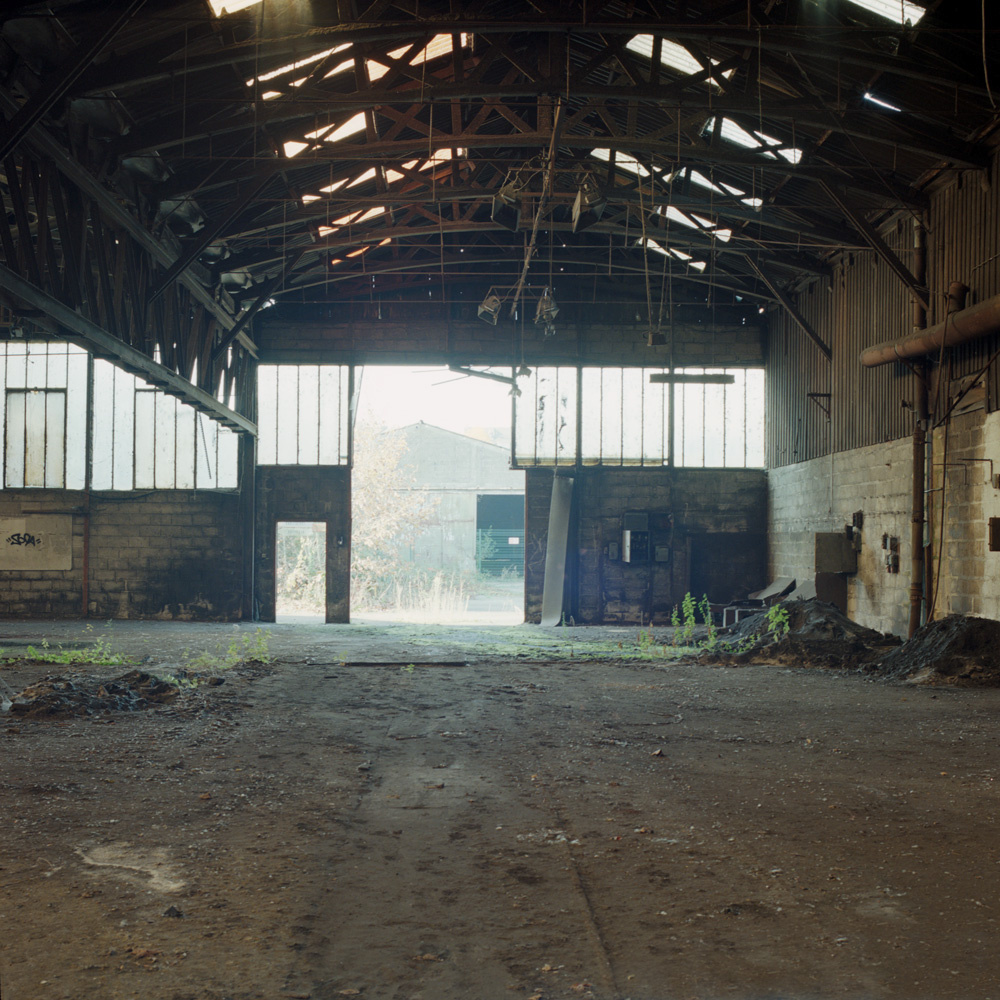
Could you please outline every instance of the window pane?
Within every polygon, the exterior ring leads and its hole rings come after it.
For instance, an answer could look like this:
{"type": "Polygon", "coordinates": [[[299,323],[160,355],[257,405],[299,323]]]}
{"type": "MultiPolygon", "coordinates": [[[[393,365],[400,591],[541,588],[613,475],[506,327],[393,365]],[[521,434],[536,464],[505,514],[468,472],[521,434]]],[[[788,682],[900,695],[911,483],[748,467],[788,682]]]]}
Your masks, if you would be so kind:
{"type": "Polygon", "coordinates": [[[175,488],[176,482],[176,400],[162,393],[156,392],[154,398],[156,432],[155,437],[155,447],[154,486],[159,489],[175,488]]]}
{"type": "Polygon", "coordinates": [[[25,436],[24,487],[45,487],[46,405],[46,394],[42,391],[28,391],[25,395],[25,436]]]}
{"type": "Polygon", "coordinates": [[[50,488],[61,488],[65,486],[65,462],[66,392],[53,391],[37,394],[43,397],[44,407],[44,423],[43,486],[50,488]]]}
{"type": "Polygon", "coordinates": [[[25,470],[24,466],[25,450],[25,427],[26,393],[22,391],[8,391],[6,398],[5,486],[12,488],[25,487],[25,470]]]}
{"type": "Polygon", "coordinates": [[[274,366],[261,366],[258,370],[258,426],[257,459],[258,464],[271,465],[277,462],[276,451],[277,415],[276,392],[278,367],[274,366]]]}
{"type": "MultiPolygon", "coordinates": [[[[704,388],[703,404],[704,444],[704,466],[709,467],[720,467],[724,466],[725,414],[725,393],[732,387],[721,384],[706,384],[704,388]]],[[[726,374],[724,369],[706,369],[705,374],[726,374]]]]}
{"type": "Polygon", "coordinates": [[[193,489],[195,485],[195,456],[196,412],[192,407],[175,400],[171,400],[175,405],[175,420],[176,436],[175,459],[176,466],[174,485],[179,489],[193,489]]]}
{"type": "Polygon", "coordinates": [[[154,471],[155,467],[154,461],[156,432],[155,417],[155,393],[148,390],[134,392],[135,404],[134,413],[135,417],[134,428],[134,487],[138,489],[146,489],[155,487],[154,471]]]}
{"type": "Polygon", "coordinates": [[[349,460],[349,400],[350,366],[271,365],[258,368],[258,464],[345,465],[349,460]]]}
{"type": "Polygon", "coordinates": [[[644,374],[643,369],[629,368],[622,370],[622,462],[629,464],[639,464],[643,453],[644,423],[643,403],[645,395],[644,374]]]}

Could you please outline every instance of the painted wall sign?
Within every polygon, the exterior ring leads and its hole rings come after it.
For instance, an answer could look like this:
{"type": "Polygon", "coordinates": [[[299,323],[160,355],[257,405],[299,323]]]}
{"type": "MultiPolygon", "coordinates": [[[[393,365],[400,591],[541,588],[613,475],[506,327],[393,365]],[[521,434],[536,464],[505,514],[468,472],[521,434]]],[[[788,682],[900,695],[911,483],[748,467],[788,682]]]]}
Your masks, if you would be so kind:
{"type": "Polygon", "coordinates": [[[36,515],[22,518],[0,518],[0,571],[47,570],[72,570],[72,517],[68,515],[36,515]]]}

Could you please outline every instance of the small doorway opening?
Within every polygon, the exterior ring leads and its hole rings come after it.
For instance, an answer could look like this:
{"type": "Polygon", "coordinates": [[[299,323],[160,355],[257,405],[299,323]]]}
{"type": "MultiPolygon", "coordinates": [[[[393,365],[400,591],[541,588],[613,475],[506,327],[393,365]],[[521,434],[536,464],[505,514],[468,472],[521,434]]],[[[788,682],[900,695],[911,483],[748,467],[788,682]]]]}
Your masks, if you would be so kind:
{"type": "Polygon", "coordinates": [[[275,548],[276,621],[322,623],[326,617],[326,522],[280,521],[276,525],[275,548]]]}

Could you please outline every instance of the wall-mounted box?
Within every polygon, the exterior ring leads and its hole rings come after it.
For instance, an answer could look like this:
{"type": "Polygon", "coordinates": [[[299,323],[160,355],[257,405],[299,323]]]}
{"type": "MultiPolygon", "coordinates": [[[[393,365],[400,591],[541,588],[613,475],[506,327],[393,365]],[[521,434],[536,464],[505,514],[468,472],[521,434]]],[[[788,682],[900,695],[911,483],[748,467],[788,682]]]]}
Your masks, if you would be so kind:
{"type": "Polygon", "coordinates": [[[644,563],[649,561],[649,531],[625,529],[622,534],[622,561],[631,564],[644,563]]]}
{"type": "Polygon", "coordinates": [[[853,539],[844,532],[816,532],[815,537],[815,562],[814,566],[816,573],[841,573],[852,574],[857,572],[857,553],[853,539]]]}

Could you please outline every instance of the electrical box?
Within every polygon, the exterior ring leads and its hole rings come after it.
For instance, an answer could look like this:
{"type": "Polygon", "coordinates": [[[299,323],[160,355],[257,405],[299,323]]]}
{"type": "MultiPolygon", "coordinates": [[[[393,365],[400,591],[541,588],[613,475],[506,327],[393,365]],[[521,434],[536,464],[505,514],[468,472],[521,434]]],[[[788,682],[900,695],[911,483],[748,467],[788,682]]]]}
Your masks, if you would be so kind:
{"type": "Polygon", "coordinates": [[[624,529],[622,537],[622,561],[631,564],[646,563],[649,559],[649,532],[624,529]]]}
{"type": "Polygon", "coordinates": [[[649,517],[647,513],[626,513],[622,519],[622,538],[621,555],[622,561],[631,564],[645,563],[649,561],[650,552],[649,517]]]}
{"type": "Polygon", "coordinates": [[[852,574],[857,572],[857,553],[853,537],[849,537],[846,532],[817,532],[815,536],[815,573],[841,573],[852,574]]]}

